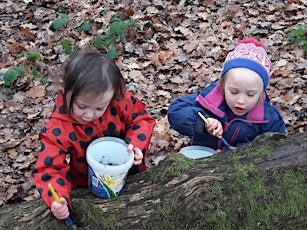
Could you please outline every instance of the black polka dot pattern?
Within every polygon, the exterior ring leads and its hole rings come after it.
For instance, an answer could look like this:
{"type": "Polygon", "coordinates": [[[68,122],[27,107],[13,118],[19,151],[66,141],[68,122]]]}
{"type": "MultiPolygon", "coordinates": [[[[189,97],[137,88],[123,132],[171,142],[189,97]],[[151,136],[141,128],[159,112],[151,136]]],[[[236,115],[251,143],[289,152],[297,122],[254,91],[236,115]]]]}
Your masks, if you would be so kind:
{"type": "Polygon", "coordinates": [[[146,138],[145,134],[141,133],[142,134],[138,134],[137,137],[140,141],[145,141],[146,139],[146,138]]]}
{"type": "Polygon", "coordinates": [[[41,144],[40,152],[43,152],[45,149],[45,145],[46,144],[42,143],[41,144]]]}
{"type": "Polygon", "coordinates": [[[53,165],[53,158],[51,157],[46,157],[44,161],[45,166],[48,166],[46,167],[51,166],[53,165]]]}
{"type": "Polygon", "coordinates": [[[57,136],[61,135],[61,129],[60,128],[56,128],[52,130],[52,134],[55,136],[57,136]]]}
{"type": "Polygon", "coordinates": [[[60,185],[61,186],[65,186],[65,183],[63,179],[62,178],[58,178],[56,181],[56,183],[60,185]]]}
{"type": "Polygon", "coordinates": [[[69,139],[72,141],[76,141],[77,139],[75,132],[71,132],[69,135],[69,139]]]}
{"type": "Polygon", "coordinates": [[[87,127],[84,129],[84,133],[88,136],[89,136],[93,135],[94,131],[93,127],[87,127]]]}
{"type": "Polygon", "coordinates": [[[51,179],[51,175],[47,174],[49,173],[44,173],[42,176],[42,181],[47,182],[51,179]]]}
{"type": "Polygon", "coordinates": [[[132,130],[137,130],[141,128],[140,125],[134,125],[133,127],[132,125],[132,130]]]}
{"type": "Polygon", "coordinates": [[[60,113],[63,114],[67,114],[67,113],[66,109],[64,105],[61,105],[59,111],[60,109],[60,113]]]}
{"type": "Polygon", "coordinates": [[[110,114],[113,116],[117,116],[118,113],[116,108],[115,107],[111,107],[110,110],[110,114]]]}
{"type": "MultiPolygon", "coordinates": [[[[40,153],[38,157],[35,169],[33,173],[35,184],[48,208],[54,200],[48,188],[48,183],[52,183],[54,188],[60,197],[67,197],[69,205],[71,206],[70,194],[72,186],[87,186],[88,180],[88,166],[86,160],[86,151],[90,143],[97,138],[107,136],[117,137],[123,139],[126,143],[130,143],[139,148],[145,156],[147,152],[151,137],[155,124],[155,120],[147,114],[146,107],[142,102],[130,93],[126,93],[124,98],[117,100],[112,100],[102,117],[85,125],[79,124],[67,113],[66,108],[63,103],[63,95],[59,94],[54,107],[54,112],[50,117],[50,121],[41,131],[39,136],[41,143],[40,153]]],[[[134,166],[134,172],[146,170],[146,165],[134,166]]]]}

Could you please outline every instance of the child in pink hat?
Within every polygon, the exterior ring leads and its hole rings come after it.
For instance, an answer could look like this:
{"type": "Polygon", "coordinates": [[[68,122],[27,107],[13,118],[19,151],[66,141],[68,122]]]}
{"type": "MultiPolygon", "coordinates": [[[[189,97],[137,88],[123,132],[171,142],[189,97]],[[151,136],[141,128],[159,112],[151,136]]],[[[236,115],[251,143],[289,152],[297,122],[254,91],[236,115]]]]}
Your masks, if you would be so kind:
{"type": "Polygon", "coordinates": [[[198,92],[177,99],[169,106],[168,113],[168,119],[171,127],[180,133],[192,137],[188,145],[199,145],[209,147],[216,150],[217,153],[228,149],[217,136],[223,136],[231,146],[238,147],[250,142],[257,136],[263,133],[270,132],[286,133],[285,124],[281,115],[278,110],[271,102],[266,93],[266,89],[269,83],[271,63],[262,43],[252,38],[248,38],[241,41],[237,44],[234,50],[227,55],[223,68],[220,79],[211,83],[209,86],[198,92]],[[208,125],[206,125],[199,115],[199,112],[208,119],[208,125]]]}

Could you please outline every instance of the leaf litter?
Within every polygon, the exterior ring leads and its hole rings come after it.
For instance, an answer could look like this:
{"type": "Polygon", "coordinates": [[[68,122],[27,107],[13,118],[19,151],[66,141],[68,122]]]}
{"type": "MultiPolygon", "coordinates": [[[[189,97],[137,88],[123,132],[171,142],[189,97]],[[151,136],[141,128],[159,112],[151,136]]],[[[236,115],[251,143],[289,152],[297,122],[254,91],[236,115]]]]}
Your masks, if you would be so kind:
{"type": "MultiPolygon", "coordinates": [[[[197,0],[147,1],[138,0],[110,1],[52,1],[35,1],[31,0],[17,1],[11,0],[0,4],[0,29],[2,38],[0,42],[0,71],[5,73],[11,66],[27,64],[25,58],[17,54],[32,51],[40,53],[42,58],[37,67],[40,73],[47,78],[46,82],[31,78],[29,71],[24,78],[19,78],[12,86],[16,91],[11,97],[0,91],[0,206],[35,199],[39,197],[31,174],[39,151],[38,133],[47,121],[53,107],[53,101],[59,88],[51,83],[51,77],[58,74],[58,70],[67,57],[60,43],[66,39],[71,39],[74,45],[80,48],[88,45],[89,40],[104,33],[107,29],[112,15],[123,12],[138,24],[139,28],[130,28],[124,38],[124,47],[115,60],[127,81],[127,89],[146,102],[149,111],[157,120],[151,143],[150,154],[146,161],[151,167],[156,165],[168,155],[176,153],[188,142],[188,138],[171,129],[167,120],[167,109],[170,103],[178,97],[198,91],[219,77],[227,53],[232,50],[238,41],[246,37],[255,37],[264,43],[273,65],[268,95],[280,110],[286,123],[288,134],[305,132],[307,124],[307,95],[307,60],[302,46],[296,46],[283,38],[286,30],[295,25],[306,23],[307,1],[294,0],[282,2],[269,0],[263,1],[209,1],[205,4],[197,0]],[[51,29],[51,23],[56,19],[59,12],[69,14],[69,22],[65,28],[58,30],[51,29]],[[78,31],[77,29],[88,17],[93,19],[90,32],[78,31]]],[[[4,81],[0,78],[0,88],[4,87],[4,81]]]]}

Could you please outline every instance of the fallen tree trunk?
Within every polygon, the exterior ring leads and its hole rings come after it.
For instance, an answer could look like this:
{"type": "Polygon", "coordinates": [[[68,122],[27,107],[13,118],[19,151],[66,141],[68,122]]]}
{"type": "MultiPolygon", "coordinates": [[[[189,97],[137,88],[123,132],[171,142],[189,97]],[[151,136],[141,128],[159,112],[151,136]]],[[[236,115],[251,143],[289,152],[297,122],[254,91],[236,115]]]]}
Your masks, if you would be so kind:
{"type": "MultiPolygon", "coordinates": [[[[307,197],[306,179],[307,171],[307,132],[290,136],[275,134],[262,135],[250,144],[240,148],[235,152],[225,153],[208,158],[193,160],[188,159],[181,155],[170,155],[157,166],[151,168],[145,172],[128,178],[123,194],[116,198],[104,199],[96,197],[85,188],[75,189],[72,194],[74,210],[71,216],[75,228],[82,229],[239,229],[305,229],[307,221],[306,203],[307,197]]],[[[68,228],[63,221],[55,221],[49,211],[40,199],[3,207],[0,211],[1,218],[0,229],[63,229],[68,228]]]]}

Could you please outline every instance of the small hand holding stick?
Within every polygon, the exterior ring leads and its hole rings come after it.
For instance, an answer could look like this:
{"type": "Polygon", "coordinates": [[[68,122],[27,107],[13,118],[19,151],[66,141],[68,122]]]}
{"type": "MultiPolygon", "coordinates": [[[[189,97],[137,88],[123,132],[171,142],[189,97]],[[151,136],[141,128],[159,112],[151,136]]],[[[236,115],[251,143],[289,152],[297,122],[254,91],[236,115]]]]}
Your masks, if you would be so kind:
{"type": "MultiPolygon", "coordinates": [[[[230,146],[228,142],[220,135],[216,135],[228,148],[233,150],[237,148],[236,147],[230,146]]],[[[198,114],[205,123],[207,126],[209,123],[206,117],[204,116],[203,115],[201,112],[198,112],[198,114]]]]}
{"type": "MultiPolygon", "coordinates": [[[[48,185],[49,189],[51,192],[54,198],[57,203],[60,203],[60,200],[55,191],[52,185],[49,183],[48,185]]],[[[70,227],[74,226],[73,225],[73,223],[70,217],[68,216],[66,219],[66,224],[70,227]]]]}

